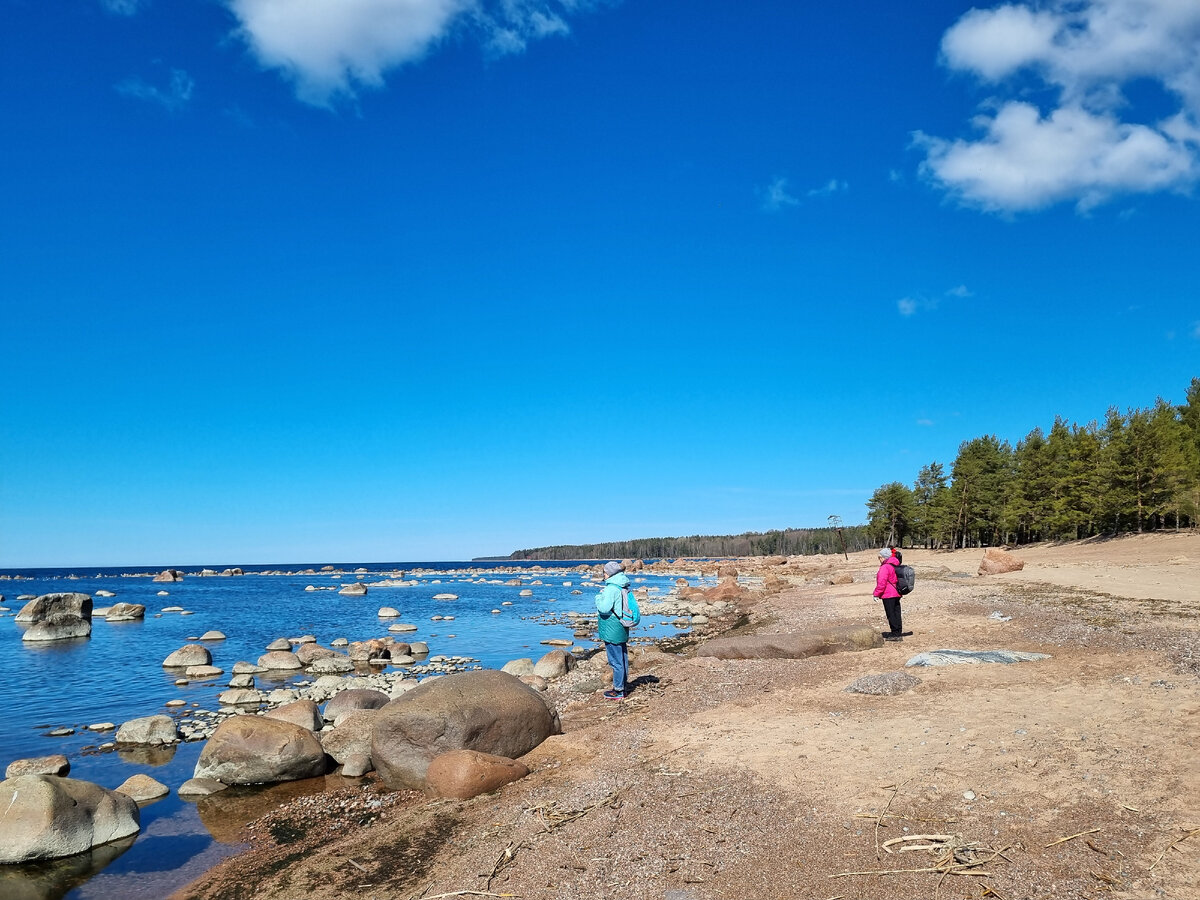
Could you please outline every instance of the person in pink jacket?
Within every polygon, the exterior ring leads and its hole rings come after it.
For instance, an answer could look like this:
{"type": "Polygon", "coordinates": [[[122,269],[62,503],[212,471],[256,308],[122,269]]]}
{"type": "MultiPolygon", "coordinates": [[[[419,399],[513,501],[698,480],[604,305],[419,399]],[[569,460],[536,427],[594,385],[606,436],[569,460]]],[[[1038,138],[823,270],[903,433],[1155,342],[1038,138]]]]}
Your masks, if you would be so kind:
{"type": "Polygon", "coordinates": [[[882,601],[891,631],[883,633],[884,640],[898,641],[903,639],[901,595],[898,589],[896,568],[900,562],[888,547],[879,551],[880,564],[876,578],[876,586],[872,596],[882,601]]]}

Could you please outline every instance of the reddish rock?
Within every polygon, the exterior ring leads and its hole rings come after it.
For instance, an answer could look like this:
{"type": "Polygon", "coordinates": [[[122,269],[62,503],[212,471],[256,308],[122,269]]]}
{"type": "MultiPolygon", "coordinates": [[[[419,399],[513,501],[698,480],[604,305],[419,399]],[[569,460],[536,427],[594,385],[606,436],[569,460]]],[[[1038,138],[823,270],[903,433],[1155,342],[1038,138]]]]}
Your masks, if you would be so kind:
{"type": "Polygon", "coordinates": [[[1008,552],[1000,549],[987,548],[978,570],[979,576],[999,574],[1022,570],[1025,564],[1023,560],[1008,552]]]}
{"type": "Polygon", "coordinates": [[[263,714],[263,717],[280,721],[289,722],[311,731],[318,731],[323,727],[323,723],[318,704],[311,700],[301,699],[272,709],[263,714]]]}
{"type": "Polygon", "coordinates": [[[496,790],[529,774],[529,770],[523,763],[507,758],[470,750],[455,750],[437,756],[429,764],[425,778],[425,791],[428,796],[467,799],[496,790]]]}

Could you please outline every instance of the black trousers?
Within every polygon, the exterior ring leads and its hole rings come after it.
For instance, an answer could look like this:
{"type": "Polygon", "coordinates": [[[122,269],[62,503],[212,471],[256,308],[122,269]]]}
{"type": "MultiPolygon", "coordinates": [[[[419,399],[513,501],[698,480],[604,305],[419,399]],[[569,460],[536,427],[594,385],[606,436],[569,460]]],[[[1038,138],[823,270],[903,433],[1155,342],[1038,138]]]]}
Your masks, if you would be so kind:
{"type": "Polygon", "coordinates": [[[882,601],[892,634],[899,634],[903,631],[902,624],[902,617],[901,602],[899,598],[884,598],[882,601]]]}

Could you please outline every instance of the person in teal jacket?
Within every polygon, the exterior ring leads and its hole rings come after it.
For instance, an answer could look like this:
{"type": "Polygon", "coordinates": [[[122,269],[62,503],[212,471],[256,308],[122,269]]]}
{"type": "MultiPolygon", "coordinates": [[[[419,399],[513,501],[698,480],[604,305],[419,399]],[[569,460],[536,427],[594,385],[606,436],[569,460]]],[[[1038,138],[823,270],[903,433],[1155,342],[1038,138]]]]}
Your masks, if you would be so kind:
{"type": "Polygon", "coordinates": [[[613,561],[604,565],[605,583],[595,598],[598,620],[599,639],[605,643],[607,660],[613,671],[613,688],[603,694],[608,699],[623,700],[626,695],[628,672],[627,644],[630,630],[620,621],[625,593],[631,584],[624,572],[622,563],[613,561]]]}

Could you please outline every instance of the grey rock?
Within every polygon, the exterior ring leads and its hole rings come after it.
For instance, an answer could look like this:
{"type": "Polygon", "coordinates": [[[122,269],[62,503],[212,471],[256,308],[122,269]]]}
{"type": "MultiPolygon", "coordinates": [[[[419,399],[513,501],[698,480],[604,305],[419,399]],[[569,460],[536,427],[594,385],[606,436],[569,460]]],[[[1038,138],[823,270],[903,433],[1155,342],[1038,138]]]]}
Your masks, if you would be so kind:
{"type": "Polygon", "coordinates": [[[185,668],[191,666],[210,665],[212,661],[211,653],[206,647],[195,644],[190,644],[182,647],[168,655],[161,665],[165,668],[185,668]]]}
{"type": "Polygon", "coordinates": [[[268,651],[291,651],[292,645],[288,639],[284,638],[278,638],[267,645],[265,649],[268,651]]]}
{"type": "Polygon", "coordinates": [[[65,621],[75,619],[90,621],[92,617],[93,603],[90,595],[76,592],[44,594],[30,599],[17,614],[14,621],[23,624],[32,624],[43,622],[65,621]]]}
{"type": "Polygon", "coordinates": [[[104,615],[106,621],[111,622],[134,621],[144,619],[146,610],[145,605],[123,602],[119,602],[110,607],[104,615]]]}
{"type": "Polygon", "coordinates": [[[149,745],[168,744],[174,742],[177,737],[174,720],[169,716],[160,714],[133,719],[123,723],[117,731],[115,738],[117,744],[149,745]]]}
{"type": "Polygon", "coordinates": [[[381,708],[390,701],[389,695],[381,691],[370,689],[350,689],[339,692],[326,704],[323,716],[326,721],[336,722],[347,713],[357,710],[373,710],[381,708]]]}
{"type": "Polygon", "coordinates": [[[320,732],[319,739],[326,753],[339,763],[344,765],[353,755],[364,755],[370,757],[371,750],[372,730],[378,714],[378,709],[360,709],[348,712],[339,718],[337,726],[320,732]]]}
{"type": "Polygon", "coordinates": [[[182,798],[197,798],[207,796],[227,789],[228,785],[215,779],[207,778],[193,778],[184,782],[178,790],[178,795],[182,798]]]}
{"type": "Polygon", "coordinates": [[[267,652],[258,659],[258,665],[270,670],[297,670],[303,668],[302,664],[296,654],[289,651],[277,650],[267,652]]]}
{"type": "Polygon", "coordinates": [[[308,667],[308,671],[315,675],[342,674],[354,671],[354,665],[348,658],[340,656],[333,656],[316,660],[308,667]]]}
{"type": "Polygon", "coordinates": [[[562,650],[551,650],[540,658],[533,668],[532,674],[548,679],[560,677],[570,671],[577,664],[574,656],[562,650]]]}
{"type": "Polygon", "coordinates": [[[502,666],[501,671],[515,676],[530,675],[535,674],[534,669],[534,664],[531,658],[520,658],[509,661],[502,666]]]}
{"type": "Polygon", "coordinates": [[[264,717],[292,723],[314,732],[319,731],[324,724],[317,703],[308,699],[300,699],[277,707],[264,713],[264,717]]]}
{"type": "Polygon", "coordinates": [[[130,777],[114,790],[130,797],[136,802],[140,803],[152,801],[168,795],[170,791],[166,785],[145,774],[139,773],[130,777]]]}
{"type": "Polygon", "coordinates": [[[0,864],[9,864],[74,855],[137,833],[140,829],[140,819],[137,805],[132,798],[85,781],[48,775],[23,775],[0,782],[0,808],[6,811],[0,819],[0,864]]]}
{"type": "Polygon", "coordinates": [[[1048,654],[1001,649],[984,651],[974,651],[951,649],[942,649],[918,654],[911,658],[905,665],[911,667],[917,666],[936,667],[965,664],[974,664],[995,663],[1008,664],[1025,661],[1033,661],[1050,658],[1048,654]]]}

